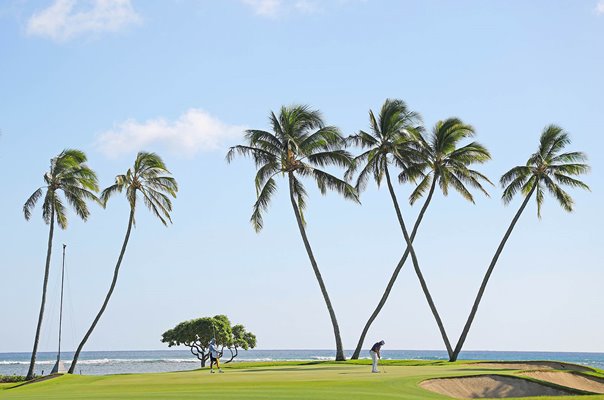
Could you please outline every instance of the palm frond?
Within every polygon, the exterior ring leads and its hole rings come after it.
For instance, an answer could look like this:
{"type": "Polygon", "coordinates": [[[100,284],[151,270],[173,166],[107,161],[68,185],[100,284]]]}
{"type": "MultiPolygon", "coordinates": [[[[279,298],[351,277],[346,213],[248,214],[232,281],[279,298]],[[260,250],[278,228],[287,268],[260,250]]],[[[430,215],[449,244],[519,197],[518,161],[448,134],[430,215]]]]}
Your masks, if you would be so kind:
{"type": "Polygon", "coordinates": [[[53,203],[55,218],[60,228],[64,230],[67,228],[68,224],[65,207],[62,202],[58,195],[56,193],[53,199],[53,203]]]}
{"type": "Polygon", "coordinates": [[[429,172],[428,174],[424,175],[419,184],[415,187],[410,196],[409,199],[410,204],[412,205],[425,194],[426,190],[431,186],[433,178],[433,173],[429,172]]]}
{"type": "Polygon", "coordinates": [[[308,162],[315,166],[323,167],[331,165],[335,165],[344,168],[348,168],[352,166],[353,162],[351,157],[349,153],[345,150],[340,149],[338,150],[333,150],[312,154],[307,157],[308,162]]]}
{"type": "Polygon", "coordinates": [[[568,212],[572,212],[574,202],[570,195],[567,193],[548,176],[544,176],[543,181],[546,187],[550,193],[558,202],[563,209],[568,212]]]}
{"type": "Polygon", "coordinates": [[[581,181],[577,179],[575,179],[567,175],[565,175],[561,173],[554,172],[553,175],[554,179],[559,183],[565,185],[575,188],[580,188],[585,190],[590,191],[590,187],[588,185],[581,181]]]}
{"type": "Polygon", "coordinates": [[[516,166],[511,169],[502,175],[500,179],[500,185],[503,187],[509,183],[519,178],[526,178],[530,175],[531,171],[529,167],[525,166],[516,166]]]}
{"type": "Polygon", "coordinates": [[[255,184],[257,195],[260,190],[264,185],[267,180],[275,175],[280,172],[279,166],[275,163],[268,163],[259,168],[256,175],[255,180],[255,184]]]}
{"type": "Polygon", "coordinates": [[[31,213],[37,202],[39,200],[43,193],[42,188],[39,188],[35,191],[34,191],[24,204],[23,209],[25,219],[28,220],[31,218],[31,213]]]}
{"type": "Polygon", "coordinates": [[[161,221],[164,226],[167,226],[168,220],[171,224],[172,221],[168,210],[147,190],[142,189],[144,190],[140,190],[143,196],[143,202],[152,213],[161,221]]]}
{"type": "Polygon", "coordinates": [[[348,136],[345,140],[347,145],[352,145],[363,148],[368,148],[376,146],[379,144],[379,141],[370,134],[363,131],[358,131],[360,133],[348,136]]]}
{"type": "Polygon", "coordinates": [[[260,192],[255,203],[253,207],[253,212],[250,220],[256,232],[259,232],[263,227],[263,222],[262,213],[267,210],[270,203],[271,198],[277,190],[276,184],[273,178],[269,178],[266,182],[264,186],[260,192]]]}
{"type": "Polygon", "coordinates": [[[312,167],[311,173],[314,178],[321,193],[325,194],[328,188],[336,191],[344,196],[345,198],[350,199],[356,202],[360,202],[358,196],[357,191],[351,185],[344,181],[328,173],[312,167]]]}

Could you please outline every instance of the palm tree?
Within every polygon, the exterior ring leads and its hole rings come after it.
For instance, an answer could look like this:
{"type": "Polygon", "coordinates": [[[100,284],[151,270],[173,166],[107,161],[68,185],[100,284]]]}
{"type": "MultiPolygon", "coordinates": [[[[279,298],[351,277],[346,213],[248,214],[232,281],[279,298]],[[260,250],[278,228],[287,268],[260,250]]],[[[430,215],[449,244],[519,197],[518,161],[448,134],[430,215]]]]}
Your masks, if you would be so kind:
{"type": "Polygon", "coordinates": [[[115,184],[105,189],[101,194],[101,200],[105,206],[110,197],[117,192],[125,192],[126,198],[130,206],[130,213],[125,238],[115,268],[111,285],[101,308],[78,347],[68,372],[73,374],[81,351],[105,310],[116,285],[119,271],[128,243],[132,228],[135,224],[135,212],[139,194],[141,195],[144,203],[155,216],[166,226],[168,222],[172,222],[170,215],[172,204],[169,196],[175,198],[178,190],[177,182],[172,178],[163,161],[157,154],[145,152],[138,152],[133,168],[128,169],[126,174],[116,176],[115,184]]]}
{"type": "MultiPolygon", "coordinates": [[[[415,140],[420,145],[411,145],[411,151],[416,147],[419,152],[419,161],[417,161],[417,155],[413,156],[399,175],[399,182],[404,183],[420,179],[419,183],[410,196],[410,201],[412,205],[428,191],[428,194],[414,225],[405,252],[399,261],[376,308],[365,325],[352,358],[358,358],[366,335],[371,325],[385,304],[399,273],[412,249],[409,244],[413,242],[420,224],[431,201],[437,184],[446,197],[450,187],[461,193],[463,197],[474,203],[474,199],[466,185],[476,188],[488,195],[479,181],[491,182],[485,176],[470,168],[472,164],[485,162],[490,159],[490,153],[480,144],[475,142],[459,147],[461,141],[472,137],[475,133],[473,128],[456,118],[450,118],[436,123],[428,140],[424,139],[421,129],[405,129],[412,134],[410,140],[415,140]]],[[[445,331],[418,264],[414,263],[414,268],[443,338],[449,354],[452,353],[445,331]]],[[[376,148],[376,143],[371,141],[368,134],[361,133],[352,141],[366,148],[376,148]]],[[[372,121],[372,131],[376,132],[375,125],[372,121]]],[[[361,174],[357,184],[362,183],[361,174]]]]}
{"type": "Polygon", "coordinates": [[[322,277],[306,234],[303,212],[306,205],[307,192],[298,177],[309,177],[315,180],[321,193],[326,193],[327,189],[334,189],[346,198],[358,201],[357,193],[350,184],[318,168],[330,165],[335,165],[348,168],[352,161],[350,155],[342,148],[344,141],[337,127],[325,126],[320,112],[303,105],[295,105],[288,107],[282,107],[278,116],[271,112],[270,119],[273,132],[258,130],[247,130],[245,137],[247,144],[231,147],[226,157],[229,163],[236,154],[252,157],[258,169],[255,180],[257,199],[254,205],[251,220],[255,230],[259,232],[263,226],[262,213],[267,210],[272,196],[278,189],[274,178],[278,175],[287,176],[291,203],[302,239],[328,310],[333,327],[336,343],[336,361],[345,361],[338,323],[322,277]]]}
{"type": "Polygon", "coordinates": [[[40,198],[44,195],[44,200],[42,206],[42,215],[45,223],[50,225],[48,240],[45,270],[43,283],[42,298],[30,364],[26,379],[32,379],[34,375],[34,369],[45,305],[55,220],[61,229],[66,229],[68,224],[65,205],[59,194],[60,191],[79,217],[86,221],[90,213],[85,200],[99,201],[94,193],[99,191],[96,173],[85,164],[87,160],[86,155],[82,151],[71,149],[65,149],[56,157],[51,159],[49,172],[44,175],[45,185],[37,189],[26,201],[23,208],[25,219],[29,221],[33,209],[40,198]]]}
{"type": "Polygon", "coordinates": [[[512,168],[501,177],[500,182],[501,186],[505,188],[502,197],[505,205],[509,204],[517,192],[521,192],[525,198],[513,219],[495,253],[485,275],[466,323],[452,355],[450,361],[456,360],[463,346],[490,277],[501,253],[511,233],[533,194],[535,194],[537,205],[537,217],[541,219],[541,207],[543,203],[546,189],[558,202],[565,211],[569,212],[573,210],[573,199],[562,189],[560,185],[589,190],[589,186],[573,177],[589,172],[590,167],[583,163],[588,159],[583,152],[561,152],[570,142],[568,134],[561,128],[553,124],[545,127],[541,135],[538,151],[532,154],[525,165],[512,168]]]}

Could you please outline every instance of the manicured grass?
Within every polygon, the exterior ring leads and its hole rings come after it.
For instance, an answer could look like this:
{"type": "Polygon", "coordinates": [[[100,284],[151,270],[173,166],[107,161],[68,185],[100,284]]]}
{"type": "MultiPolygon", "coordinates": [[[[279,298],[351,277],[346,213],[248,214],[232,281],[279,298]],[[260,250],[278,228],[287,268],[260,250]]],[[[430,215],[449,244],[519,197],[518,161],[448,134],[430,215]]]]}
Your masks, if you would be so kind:
{"type": "MultiPolygon", "coordinates": [[[[427,378],[493,373],[510,374],[515,371],[486,369],[472,364],[416,361],[393,361],[385,363],[385,373],[371,374],[367,361],[340,363],[326,362],[241,363],[225,369],[225,374],[210,374],[208,369],[172,373],[93,376],[64,376],[40,382],[14,387],[14,384],[0,386],[0,399],[90,399],[284,399],[331,399],[335,400],[374,399],[448,399],[443,396],[421,389],[417,384],[427,378]]],[[[573,397],[555,397],[550,399],[576,399],[604,400],[604,395],[573,397]]]]}

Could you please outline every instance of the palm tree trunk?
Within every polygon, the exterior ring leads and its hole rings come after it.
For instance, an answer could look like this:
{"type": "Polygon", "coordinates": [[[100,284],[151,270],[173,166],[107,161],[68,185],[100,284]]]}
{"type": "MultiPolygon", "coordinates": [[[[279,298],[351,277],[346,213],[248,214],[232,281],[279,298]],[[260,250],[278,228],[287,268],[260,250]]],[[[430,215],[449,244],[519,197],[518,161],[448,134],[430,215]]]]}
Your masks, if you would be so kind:
{"type": "Polygon", "coordinates": [[[26,380],[31,380],[34,376],[34,370],[38,347],[45,306],[49,273],[51,257],[53,236],[54,234],[54,226],[55,212],[54,203],[51,206],[51,212],[49,234],[48,239],[46,263],[43,284],[42,297],[37,326],[31,358],[26,380]]]}
{"type": "Polygon", "coordinates": [[[410,238],[407,232],[396,197],[391,181],[387,165],[386,164],[385,171],[389,190],[403,234],[412,258],[413,265],[423,291],[439,329],[449,355],[451,357],[452,353],[452,349],[443,324],[429,291],[427,285],[421,272],[413,246],[410,238]]]}
{"type": "MultiPolygon", "coordinates": [[[[386,302],[392,289],[400,271],[404,265],[408,257],[410,249],[408,245],[397,265],[380,300],[376,308],[371,315],[364,327],[360,337],[356,348],[353,353],[351,359],[358,359],[367,333],[374,320],[375,320],[386,302]]],[[[436,186],[436,178],[434,178],[428,195],[414,225],[409,241],[413,242],[420,224],[431,200],[436,186]]]]}
{"type": "Polygon", "coordinates": [[[490,277],[501,253],[518,220],[525,208],[537,185],[536,183],[528,194],[514,217],[493,257],[485,275],[470,313],[467,321],[453,353],[450,357],[451,362],[456,361],[465,341],[474,318],[490,277]]]}
{"type": "Polygon", "coordinates": [[[82,340],[77,349],[70,367],[68,373],[73,374],[81,351],[97,324],[105,310],[116,285],[119,271],[121,264],[128,242],[134,220],[134,208],[132,207],[131,209],[127,231],[125,237],[121,251],[115,268],[112,282],[103,304],[100,310],[89,329],[82,340]]]}
{"type": "Polygon", "coordinates": [[[304,228],[299,208],[294,196],[293,175],[290,171],[288,175],[289,179],[290,198],[300,232],[309,258],[314,272],[324,298],[331,320],[333,327],[336,343],[336,361],[345,361],[342,343],[338,323],[321,274],[318,267],[304,228]]]}

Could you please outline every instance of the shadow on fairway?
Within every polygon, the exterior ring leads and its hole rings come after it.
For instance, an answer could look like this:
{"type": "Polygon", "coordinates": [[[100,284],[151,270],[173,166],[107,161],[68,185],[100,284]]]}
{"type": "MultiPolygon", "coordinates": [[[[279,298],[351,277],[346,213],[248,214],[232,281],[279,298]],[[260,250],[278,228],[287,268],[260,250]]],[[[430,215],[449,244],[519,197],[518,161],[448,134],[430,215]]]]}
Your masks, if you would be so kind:
{"type": "Polygon", "coordinates": [[[291,371],[298,372],[308,371],[327,370],[333,371],[342,370],[349,370],[349,368],[343,367],[314,367],[310,368],[290,367],[285,368],[281,368],[259,369],[251,369],[243,371],[242,372],[250,373],[269,372],[281,371],[284,372],[293,372],[291,371]]]}

